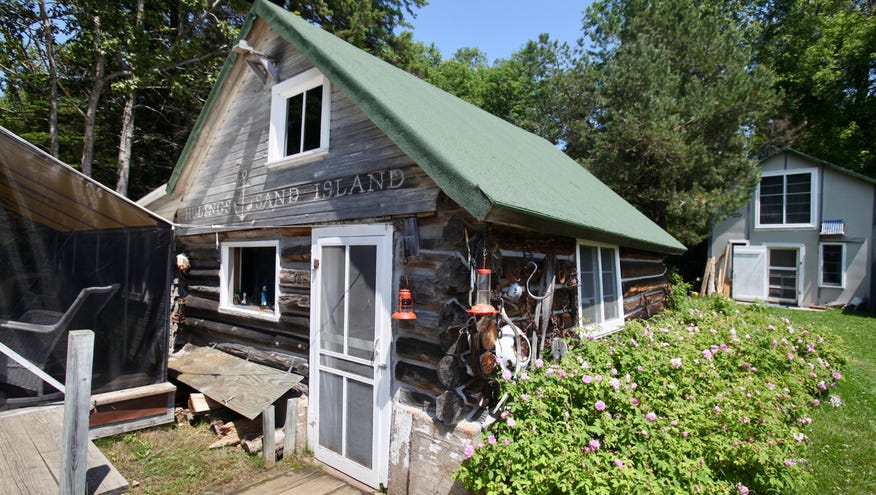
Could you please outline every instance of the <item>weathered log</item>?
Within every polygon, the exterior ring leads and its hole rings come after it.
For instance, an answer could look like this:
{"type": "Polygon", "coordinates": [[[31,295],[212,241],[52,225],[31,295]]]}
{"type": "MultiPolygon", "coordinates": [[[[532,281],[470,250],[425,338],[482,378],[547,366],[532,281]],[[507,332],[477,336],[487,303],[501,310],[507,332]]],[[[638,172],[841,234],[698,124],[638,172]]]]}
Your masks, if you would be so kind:
{"type": "Polygon", "coordinates": [[[190,284],[187,289],[190,294],[195,294],[209,299],[213,299],[218,300],[220,293],[220,289],[218,286],[202,285],[196,285],[190,284]]]}
{"type": "Polygon", "coordinates": [[[471,272],[461,255],[455,254],[451,254],[441,263],[437,270],[432,281],[437,292],[444,294],[461,294],[471,291],[471,272]]]}
{"type": "Polygon", "coordinates": [[[310,351],[308,342],[294,335],[284,334],[273,331],[268,331],[261,329],[254,329],[221,322],[214,321],[193,316],[188,316],[182,328],[184,333],[199,333],[208,337],[217,338],[222,341],[231,341],[251,344],[260,347],[270,349],[281,349],[285,351],[306,354],[310,351]]]}
{"type": "MultiPolygon", "coordinates": [[[[243,449],[246,453],[253,454],[261,452],[263,448],[263,434],[251,439],[245,439],[240,442],[243,449]]],[[[278,454],[281,453],[283,448],[285,435],[283,429],[277,429],[274,434],[275,450],[278,454]]]]}
{"type": "Polygon", "coordinates": [[[661,279],[651,279],[639,281],[635,283],[631,282],[627,282],[623,283],[623,293],[624,297],[628,297],[639,294],[661,290],[668,293],[669,289],[669,285],[665,279],[661,279]]]}
{"type": "Polygon", "coordinates": [[[283,264],[300,263],[305,263],[309,264],[311,257],[311,247],[309,243],[305,245],[293,245],[284,247],[281,252],[281,259],[283,264]]]}
{"type": "Polygon", "coordinates": [[[439,362],[437,371],[439,380],[443,386],[449,389],[453,389],[462,385],[468,377],[467,371],[465,367],[465,363],[461,361],[461,358],[455,355],[445,355],[439,362]]]}
{"type": "Polygon", "coordinates": [[[310,322],[308,317],[288,314],[281,314],[279,321],[275,321],[264,319],[257,319],[243,314],[219,313],[219,301],[193,294],[189,294],[186,298],[186,318],[202,318],[210,320],[218,320],[230,324],[248,328],[255,327],[266,330],[309,338],[310,330],[310,322]]]}
{"type": "Polygon", "coordinates": [[[409,360],[422,362],[434,366],[436,366],[443,355],[444,354],[437,343],[430,343],[408,338],[399,338],[396,342],[396,352],[399,356],[409,360]]]}
{"type": "Polygon", "coordinates": [[[280,278],[280,287],[286,289],[310,289],[311,281],[311,275],[310,270],[281,269],[280,278]]]}
{"type": "Polygon", "coordinates": [[[224,342],[216,344],[217,349],[255,363],[282,370],[290,370],[295,373],[304,376],[309,376],[309,360],[304,356],[296,356],[282,352],[260,349],[242,344],[230,342],[224,342]]]}
{"type": "Polygon", "coordinates": [[[285,292],[280,294],[278,300],[282,312],[301,313],[309,315],[310,307],[310,298],[309,294],[305,294],[287,293],[285,292]]]}
{"type": "Polygon", "coordinates": [[[410,363],[401,361],[396,364],[395,375],[398,380],[422,391],[436,395],[440,394],[444,389],[440,386],[436,370],[427,368],[410,363]]]}
{"type": "Polygon", "coordinates": [[[463,399],[454,390],[446,390],[436,398],[436,417],[445,424],[456,424],[464,418],[467,412],[467,408],[463,399]]]}
{"type": "Polygon", "coordinates": [[[645,277],[651,277],[655,278],[665,276],[667,271],[665,263],[647,261],[645,262],[621,262],[621,275],[623,279],[637,279],[645,277]]]}

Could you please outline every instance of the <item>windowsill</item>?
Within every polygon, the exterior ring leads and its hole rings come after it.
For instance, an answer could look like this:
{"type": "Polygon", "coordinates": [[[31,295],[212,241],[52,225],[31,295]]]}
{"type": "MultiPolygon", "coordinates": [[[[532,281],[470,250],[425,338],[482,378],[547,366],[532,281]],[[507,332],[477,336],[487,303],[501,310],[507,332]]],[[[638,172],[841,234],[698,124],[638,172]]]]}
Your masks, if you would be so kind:
{"type": "Polygon", "coordinates": [[[797,230],[801,231],[810,230],[816,230],[816,226],[813,224],[755,224],[755,230],[788,230],[786,231],[797,230]]]}
{"type": "Polygon", "coordinates": [[[280,169],[292,166],[319,160],[323,159],[328,153],[328,148],[317,149],[267,162],[266,165],[268,169],[280,169]]]}
{"type": "Polygon", "coordinates": [[[623,319],[619,320],[613,320],[599,324],[593,324],[579,325],[580,333],[583,336],[587,338],[600,338],[617,332],[623,329],[625,321],[623,319]]]}
{"type": "Polygon", "coordinates": [[[826,285],[820,284],[817,286],[821,289],[831,289],[842,290],[846,289],[844,285],[826,285]]]}
{"type": "Polygon", "coordinates": [[[262,309],[258,306],[223,306],[218,309],[220,313],[249,317],[276,322],[279,321],[279,314],[277,314],[273,308],[267,309],[262,309]]]}

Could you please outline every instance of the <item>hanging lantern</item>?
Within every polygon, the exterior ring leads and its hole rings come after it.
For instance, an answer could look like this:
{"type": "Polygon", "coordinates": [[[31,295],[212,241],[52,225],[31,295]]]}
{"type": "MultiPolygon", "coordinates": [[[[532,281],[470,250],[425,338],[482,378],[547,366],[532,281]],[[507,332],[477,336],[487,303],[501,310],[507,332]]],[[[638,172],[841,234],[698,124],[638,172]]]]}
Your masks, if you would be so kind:
{"type": "Polygon", "coordinates": [[[398,294],[399,300],[398,310],[392,314],[392,319],[403,320],[415,320],[417,317],[413,310],[413,298],[410,290],[405,288],[406,289],[400,289],[398,294]]]}
{"type": "Polygon", "coordinates": [[[471,309],[467,310],[469,314],[478,315],[492,315],[499,312],[490,304],[491,286],[491,270],[483,268],[477,270],[477,281],[476,285],[477,289],[476,299],[476,303],[471,309]]]}

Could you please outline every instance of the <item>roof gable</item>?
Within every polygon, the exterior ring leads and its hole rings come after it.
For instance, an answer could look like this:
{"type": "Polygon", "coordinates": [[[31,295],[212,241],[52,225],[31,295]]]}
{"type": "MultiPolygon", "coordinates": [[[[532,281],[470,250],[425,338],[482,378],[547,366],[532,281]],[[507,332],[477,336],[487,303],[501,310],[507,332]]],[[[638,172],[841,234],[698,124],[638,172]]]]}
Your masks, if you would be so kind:
{"type": "MultiPolygon", "coordinates": [[[[447,195],[480,221],[499,221],[521,215],[551,225],[573,237],[594,237],[628,246],[670,253],[680,253],[686,248],[552,144],[381,60],[310,24],[293,14],[264,0],[257,0],[241,32],[241,38],[246,38],[256,17],[261,18],[278,34],[300,52],[338,87],[393,141],[424,170],[447,195]]],[[[238,55],[231,52],[168,185],[168,192],[172,191],[192,145],[238,55]]]]}
{"type": "Polygon", "coordinates": [[[846,175],[872,184],[876,184],[876,179],[842,167],[834,164],[814,157],[789,147],[783,147],[776,152],[761,159],[760,162],[762,164],[781,154],[786,153],[792,154],[817,165],[831,169],[846,175]]]}

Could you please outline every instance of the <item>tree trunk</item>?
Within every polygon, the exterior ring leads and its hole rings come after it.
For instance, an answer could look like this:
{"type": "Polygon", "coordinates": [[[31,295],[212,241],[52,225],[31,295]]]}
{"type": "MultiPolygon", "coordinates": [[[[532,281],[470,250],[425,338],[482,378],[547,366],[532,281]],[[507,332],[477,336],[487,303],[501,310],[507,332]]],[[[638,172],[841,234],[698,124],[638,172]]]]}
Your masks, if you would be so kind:
{"type": "Polygon", "coordinates": [[[39,0],[40,13],[45,32],[45,40],[46,60],[48,67],[48,72],[50,88],[48,126],[49,124],[50,144],[50,154],[57,159],[59,152],[59,139],[57,126],[58,100],[58,80],[56,67],[54,57],[52,24],[49,20],[44,0],[39,0]]]}
{"type": "MultiPolygon", "coordinates": [[[[128,197],[128,188],[132,150],[133,136],[135,127],[134,112],[134,108],[136,96],[136,90],[134,85],[126,94],[122,118],[122,128],[120,134],[119,150],[117,168],[117,177],[116,192],[124,196],[128,197]]],[[[144,0],[138,0],[136,9],[135,28],[139,33],[142,24],[142,17],[144,5],[144,0]]],[[[136,83],[136,75],[133,75],[134,71],[134,67],[130,67],[132,74],[132,81],[136,83]]]]}
{"type": "Polygon", "coordinates": [[[130,168],[131,150],[133,140],[134,122],[134,109],[135,91],[132,90],[126,95],[122,118],[122,126],[119,147],[117,170],[117,182],[115,190],[120,194],[127,197],[130,168]]]}
{"type": "Polygon", "coordinates": [[[88,99],[88,104],[85,115],[84,134],[83,148],[81,162],[81,171],[87,176],[92,177],[92,170],[94,150],[96,114],[102,90],[105,84],[106,57],[101,46],[101,35],[100,16],[94,14],[93,19],[94,39],[93,48],[96,54],[94,80],[88,99]]]}

